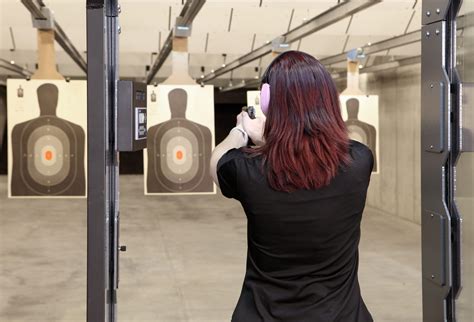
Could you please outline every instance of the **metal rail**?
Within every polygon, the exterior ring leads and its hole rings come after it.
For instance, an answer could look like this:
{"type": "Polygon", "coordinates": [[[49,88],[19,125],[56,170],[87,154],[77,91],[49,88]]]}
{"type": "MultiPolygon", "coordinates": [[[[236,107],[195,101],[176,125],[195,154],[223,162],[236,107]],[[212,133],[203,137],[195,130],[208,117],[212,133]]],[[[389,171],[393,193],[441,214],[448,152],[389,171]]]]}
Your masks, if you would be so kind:
{"type": "Polygon", "coordinates": [[[417,64],[421,63],[421,56],[416,56],[412,57],[396,60],[368,66],[360,69],[360,73],[364,73],[377,72],[393,69],[405,66],[417,64]]]}
{"type": "MultiPolygon", "coordinates": [[[[415,56],[413,57],[405,58],[397,60],[382,63],[366,67],[360,69],[360,74],[367,73],[372,73],[384,71],[397,68],[421,63],[421,56],[415,56]]],[[[256,88],[260,85],[261,79],[251,79],[249,80],[244,80],[240,82],[235,85],[231,85],[224,87],[219,91],[226,92],[243,88],[256,88]]],[[[342,79],[346,77],[347,73],[345,72],[336,72],[332,74],[333,79],[342,79]]]]}
{"type": "MultiPolygon", "coordinates": [[[[421,41],[421,30],[417,30],[412,32],[399,36],[394,37],[374,43],[365,45],[361,47],[366,55],[376,53],[393,48],[407,45],[421,41]]],[[[348,52],[343,53],[321,59],[320,62],[327,66],[338,63],[346,61],[348,52]]]]}
{"type": "MultiPolygon", "coordinates": [[[[380,52],[386,50],[407,45],[421,41],[421,29],[415,31],[391,38],[374,43],[365,45],[361,47],[366,55],[380,52]]],[[[320,61],[325,65],[330,65],[346,61],[348,52],[343,53],[321,59],[320,61]]],[[[473,19],[474,15],[473,13],[461,16],[457,20],[457,28],[460,29],[474,25],[473,19]]]]}
{"type": "Polygon", "coordinates": [[[20,66],[5,59],[1,58],[0,59],[0,68],[2,68],[13,72],[26,77],[31,76],[33,73],[27,69],[20,66]]]}
{"type": "MultiPolygon", "coordinates": [[[[339,21],[382,1],[380,0],[348,0],[333,7],[313,18],[306,23],[301,25],[276,38],[282,37],[286,43],[292,43],[339,21]]],[[[272,43],[268,42],[262,46],[244,55],[230,63],[206,75],[198,81],[204,83],[244,65],[245,65],[271,52],[272,50],[272,43]]]]}
{"type": "MultiPolygon", "coordinates": [[[[163,45],[162,49],[159,53],[148,74],[147,75],[146,80],[147,84],[150,84],[155,76],[158,72],[164,63],[171,52],[172,51],[173,31],[171,31],[168,36],[163,45]]],[[[181,22],[186,26],[190,26],[197,15],[205,3],[206,0],[187,0],[180,14],[182,18],[181,22]]]]}

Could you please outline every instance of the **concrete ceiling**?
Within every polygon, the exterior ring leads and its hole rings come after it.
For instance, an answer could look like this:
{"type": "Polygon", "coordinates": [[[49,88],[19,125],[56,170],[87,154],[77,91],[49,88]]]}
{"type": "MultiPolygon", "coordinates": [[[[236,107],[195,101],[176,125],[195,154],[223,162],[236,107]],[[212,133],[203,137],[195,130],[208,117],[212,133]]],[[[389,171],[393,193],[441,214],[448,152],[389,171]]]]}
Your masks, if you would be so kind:
{"type": "MultiPolygon", "coordinates": [[[[201,74],[201,66],[205,66],[205,74],[222,65],[225,60],[229,62],[252,49],[252,44],[257,47],[337,4],[338,0],[263,0],[260,7],[260,0],[208,0],[194,21],[192,36],[189,41],[191,76],[198,78],[201,74]]],[[[303,50],[319,58],[340,53],[346,50],[419,29],[421,22],[421,1],[409,0],[385,0],[357,14],[352,19],[348,18],[305,38],[299,43],[292,44],[292,48],[303,50]]],[[[158,52],[174,24],[175,19],[182,7],[182,0],[122,0],[120,20],[122,31],[120,38],[120,68],[122,77],[143,78],[146,74],[145,66],[152,64],[152,52],[158,52]]],[[[19,0],[0,0],[0,58],[14,61],[18,64],[33,70],[36,62],[36,32],[32,27],[30,14],[19,0]],[[15,51],[10,33],[11,29],[14,38],[15,51]]],[[[54,11],[56,19],[76,47],[84,54],[86,48],[86,18],[85,1],[71,0],[44,0],[45,4],[54,11]]],[[[80,77],[85,75],[64,52],[57,44],[57,60],[60,72],[66,76],[80,77]]],[[[233,72],[234,79],[255,77],[255,66],[265,67],[271,58],[267,56],[233,72]]],[[[420,55],[420,44],[415,44],[391,51],[389,55],[410,56],[420,55]]],[[[158,77],[166,77],[170,72],[170,65],[168,61],[159,72],[158,77]]],[[[0,75],[8,73],[6,70],[0,69],[0,75]]],[[[230,73],[220,78],[229,78],[230,73]]],[[[383,52],[378,55],[385,55],[389,53],[383,52]]]]}

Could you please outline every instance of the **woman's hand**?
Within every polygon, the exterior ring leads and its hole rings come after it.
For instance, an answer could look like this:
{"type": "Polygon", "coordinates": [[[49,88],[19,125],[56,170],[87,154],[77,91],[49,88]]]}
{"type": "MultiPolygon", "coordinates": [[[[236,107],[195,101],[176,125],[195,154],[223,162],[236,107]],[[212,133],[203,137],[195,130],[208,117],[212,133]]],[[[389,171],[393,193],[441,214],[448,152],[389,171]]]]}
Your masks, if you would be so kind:
{"type": "Polygon", "coordinates": [[[264,140],[263,136],[266,118],[262,117],[258,117],[254,119],[250,118],[247,112],[242,112],[237,119],[239,123],[239,117],[241,117],[241,123],[244,130],[255,144],[258,146],[264,145],[264,140]]]}
{"type": "Polygon", "coordinates": [[[244,114],[248,114],[246,112],[242,111],[241,113],[237,115],[236,120],[236,127],[240,127],[242,126],[243,118],[244,114]]]}

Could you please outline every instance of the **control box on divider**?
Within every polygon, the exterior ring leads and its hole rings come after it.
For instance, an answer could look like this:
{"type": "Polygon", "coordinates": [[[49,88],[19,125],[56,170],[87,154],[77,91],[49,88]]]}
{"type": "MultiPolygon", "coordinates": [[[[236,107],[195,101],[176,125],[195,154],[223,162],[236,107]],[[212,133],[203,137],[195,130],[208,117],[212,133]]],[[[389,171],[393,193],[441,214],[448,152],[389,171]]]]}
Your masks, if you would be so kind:
{"type": "Polygon", "coordinates": [[[122,152],[138,151],[146,148],[147,136],[147,87],[145,83],[124,80],[120,80],[118,83],[118,109],[117,113],[118,131],[118,150],[122,152]]]}

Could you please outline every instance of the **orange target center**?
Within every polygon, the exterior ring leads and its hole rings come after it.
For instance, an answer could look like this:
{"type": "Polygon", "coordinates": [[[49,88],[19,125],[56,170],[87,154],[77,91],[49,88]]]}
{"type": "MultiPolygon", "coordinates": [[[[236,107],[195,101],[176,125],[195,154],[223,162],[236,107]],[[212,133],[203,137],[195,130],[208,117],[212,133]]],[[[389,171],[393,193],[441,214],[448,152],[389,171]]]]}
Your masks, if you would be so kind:
{"type": "Polygon", "coordinates": [[[176,158],[179,160],[183,159],[183,155],[184,157],[182,150],[181,152],[180,150],[176,152],[176,158]]]}
{"type": "Polygon", "coordinates": [[[53,156],[53,155],[52,151],[49,150],[45,152],[45,159],[48,161],[52,160],[53,156]]]}

